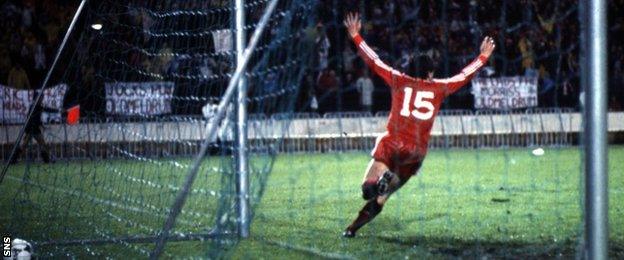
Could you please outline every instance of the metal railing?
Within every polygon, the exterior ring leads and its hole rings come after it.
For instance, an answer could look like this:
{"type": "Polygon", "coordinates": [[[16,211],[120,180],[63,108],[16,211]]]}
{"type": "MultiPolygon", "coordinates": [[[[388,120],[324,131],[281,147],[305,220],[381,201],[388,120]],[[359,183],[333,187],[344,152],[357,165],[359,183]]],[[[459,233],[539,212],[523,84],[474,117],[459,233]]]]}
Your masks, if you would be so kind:
{"type": "MultiPolygon", "coordinates": [[[[81,121],[79,125],[51,124],[45,127],[44,136],[53,156],[60,159],[124,158],[129,159],[164,158],[178,156],[191,156],[197,153],[201,142],[205,137],[202,131],[207,121],[199,116],[177,116],[175,117],[152,118],[148,121],[141,118],[106,120],[90,119],[81,121]]],[[[524,111],[490,111],[444,110],[439,113],[431,133],[429,145],[431,149],[454,148],[557,146],[575,145],[581,126],[581,115],[568,108],[537,108],[524,111]]],[[[254,114],[249,116],[248,129],[250,152],[255,153],[307,153],[345,151],[370,151],[374,146],[376,137],[384,132],[387,119],[386,113],[341,112],[322,115],[314,113],[291,113],[270,115],[254,114]]],[[[18,133],[20,125],[0,127],[0,154],[6,161],[18,133]]],[[[221,128],[218,140],[213,141],[211,154],[232,153],[231,128],[221,128]]],[[[609,114],[610,132],[624,132],[623,111],[609,114]]],[[[22,156],[22,161],[25,157],[36,158],[40,148],[33,139],[22,156]]]]}

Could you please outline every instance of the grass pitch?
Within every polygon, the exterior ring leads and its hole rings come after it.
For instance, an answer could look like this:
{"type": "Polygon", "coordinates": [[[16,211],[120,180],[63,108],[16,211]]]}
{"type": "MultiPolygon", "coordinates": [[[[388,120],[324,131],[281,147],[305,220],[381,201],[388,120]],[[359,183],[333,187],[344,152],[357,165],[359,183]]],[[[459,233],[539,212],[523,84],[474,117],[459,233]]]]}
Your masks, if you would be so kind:
{"type": "MultiPolygon", "coordinates": [[[[484,256],[498,258],[538,258],[573,257],[577,252],[582,226],[581,156],[577,148],[547,148],[544,156],[533,156],[530,149],[464,150],[431,150],[419,174],[393,195],[377,218],[360,230],[356,238],[344,239],[340,235],[364,204],[359,188],[369,156],[361,152],[313,154],[279,155],[267,182],[265,194],[255,209],[250,238],[243,240],[224,255],[229,258],[243,259],[252,258],[276,259],[311,258],[447,258],[484,256]]],[[[127,199],[116,202],[135,208],[148,207],[146,203],[136,202],[131,199],[140,197],[154,204],[168,205],[169,200],[148,199],[163,196],[153,189],[140,188],[127,177],[142,177],[163,172],[163,167],[150,166],[144,162],[107,161],[102,162],[58,163],[52,166],[20,165],[11,168],[6,180],[0,187],[5,195],[0,200],[3,209],[10,208],[24,196],[33,206],[28,208],[28,225],[18,230],[23,234],[36,234],[38,230],[61,233],[68,230],[76,234],[103,231],[97,229],[108,224],[111,229],[145,231],[145,226],[160,227],[162,222],[155,218],[151,226],[140,214],[110,206],[91,206],[91,201],[83,198],[116,198],[111,192],[125,194],[127,199]],[[81,201],[86,205],[76,212],[66,213],[67,219],[47,219],[42,212],[60,212],[81,201]],[[64,191],[77,191],[80,195],[51,192],[49,186],[35,186],[31,183],[55,183],[55,187],[64,191]],[[127,169],[131,176],[117,177],[111,169],[127,169]],[[47,167],[45,171],[59,173],[37,175],[38,167],[47,167]],[[25,172],[32,185],[22,185],[25,172]],[[99,173],[80,176],[86,169],[99,173]],[[63,229],[55,229],[49,225],[70,226],[63,229]],[[140,227],[131,223],[144,223],[140,227]],[[30,186],[27,192],[20,190],[30,186]]],[[[624,185],[624,147],[614,146],[609,149],[609,192],[610,256],[624,259],[624,185]]],[[[84,247],[72,248],[41,247],[37,253],[54,252],[56,257],[68,251],[78,256],[107,255],[119,258],[145,257],[140,251],[150,251],[152,244],[122,244],[89,247],[90,252],[84,252],[84,247]]],[[[188,202],[184,210],[206,214],[177,225],[187,230],[211,224],[211,211],[216,202],[205,201],[200,197],[188,202]]],[[[166,251],[166,257],[207,256],[206,242],[170,242],[166,251]]],[[[179,187],[185,174],[163,174],[152,180],[156,183],[169,183],[179,187]]],[[[5,211],[0,216],[1,223],[9,223],[16,215],[5,211]]],[[[208,187],[215,184],[200,177],[194,187],[208,187]]],[[[160,189],[172,198],[176,190],[160,189]]]]}

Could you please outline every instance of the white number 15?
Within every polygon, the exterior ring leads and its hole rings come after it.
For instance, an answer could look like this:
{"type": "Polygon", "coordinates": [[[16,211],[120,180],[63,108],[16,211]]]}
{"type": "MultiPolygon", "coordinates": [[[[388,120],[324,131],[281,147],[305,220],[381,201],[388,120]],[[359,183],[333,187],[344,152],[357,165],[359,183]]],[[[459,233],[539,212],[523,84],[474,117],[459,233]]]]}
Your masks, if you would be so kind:
{"type": "Polygon", "coordinates": [[[434,93],[429,91],[417,91],[416,96],[414,101],[414,105],[415,109],[410,112],[410,102],[412,97],[413,89],[407,86],[404,90],[404,97],[401,112],[400,110],[400,115],[405,117],[409,117],[411,115],[418,119],[423,120],[427,120],[431,118],[435,109],[431,101],[425,99],[434,99],[434,93]],[[427,110],[424,113],[419,111],[420,107],[427,110]]]}

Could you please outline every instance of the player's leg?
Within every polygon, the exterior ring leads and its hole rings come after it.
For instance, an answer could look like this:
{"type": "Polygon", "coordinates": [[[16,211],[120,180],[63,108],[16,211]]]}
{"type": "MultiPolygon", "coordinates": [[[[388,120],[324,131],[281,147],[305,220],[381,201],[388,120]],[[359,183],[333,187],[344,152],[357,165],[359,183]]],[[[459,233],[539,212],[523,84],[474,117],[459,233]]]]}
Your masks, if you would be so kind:
{"type": "Polygon", "coordinates": [[[391,194],[392,194],[402,187],[409,179],[411,177],[402,177],[394,175],[390,180],[388,183],[387,190],[383,193],[376,197],[376,200],[378,204],[383,206],[387,201],[391,194]]]}
{"type": "Polygon", "coordinates": [[[395,174],[388,169],[388,167],[383,168],[369,167],[369,169],[378,170],[386,170],[382,173],[374,172],[366,175],[369,177],[380,176],[379,180],[387,180],[387,189],[368,201],[359,213],[358,217],[353,222],[345,231],[343,234],[346,237],[354,237],[356,232],[363,226],[374,219],[381,211],[391,194],[399,189],[417,172],[420,167],[421,163],[412,164],[401,166],[397,166],[394,170],[395,174]]]}
{"type": "Polygon", "coordinates": [[[362,185],[362,192],[363,198],[367,201],[363,208],[359,211],[357,218],[348,226],[343,235],[346,237],[353,237],[356,231],[377,216],[381,212],[383,205],[378,203],[376,198],[379,194],[387,191],[389,180],[394,175],[389,170],[393,165],[396,150],[398,150],[391,136],[386,133],[377,138],[375,147],[371,154],[374,159],[369,162],[362,185]]]}
{"type": "Polygon", "coordinates": [[[23,151],[29,144],[32,137],[32,135],[28,133],[25,133],[24,138],[23,136],[22,142],[17,148],[15,153],[11,159],[10,157],[9,163],[12,164],[16,163],[18,159],[21,155],[23,151]]]}
{"type": "Polygon", "coordinates": [[[388,185],[388,188],[386,192],[379,195],[376,199],[379,205],[384,205],[391,194],[395,192],[399,189],[413,176],[417,173],[421,166],[421,162],[416,162],[418,163],[409,164],[396,167],[394,170],[396,173],[391,180],[388,185]]]}
{"type": "Polygon", "coordinates": [[[389,175],[386,174],[390,172],[388,166],[384,163],[373,159],[369,162],[362,186],[363,197],[368,201],[359,212],[355,220],[348,226],[343,234],[346,237],[353,237],[358,230],[377,216],[383,210],[383,204],[378,203],[377,197],[380,193],[379,187],[383,185],[386,188],[392,181],[384,179],[389,175]]]}
{"type": "Polygon", "coordinates": [[[36,141],[39,145],[40,150],[40,154],[44,163],[49,163],[53,162],[50,156],[49,150],[47,145],[41,133],[34,135],[34,137],[36,141]]]}
{"type": "Polygon", "coordinates": [[[346,237],[353,237],[356,231],[371,220],[382,211],[382,205],[378,204],[375,198],[379,193],[378,183],[382,178],[385,172],[387,172],[392,165],[387,164],[391,161],[394,149],[389,135],[386,133],[377,138],[375,146],[370,155],[374,158],[370,161],[366,170],[361,188],[363,197],[367,201],[363,208],[359,212],[355,220],[348,226],[343,234],[346,237]]]}
{"type": "Polygon", "coordinates": [[[389,171],[389,167],[384,163],[375,159],[371,159],[367,167],[361,187],[362,187],[362,194],[364,200],[369,200],[373,198],[379,194],[379,183],[384,181],[382,178],[385,173],[389,171]]]}
{"type": "Polygon", "coordinates": [[[395,174],[387,170],[379,180],[386,180],[387,182],[385,190],[378,195],[368,201],[364,208],[360,211],[360,215],[358,217],[347,229],[344,234],[344,236],[349,237],[354,237],[356,232],[363,226],[374,219],[381,211],[384,205],[387,201],[391,194],[396,191],[406,183],[409,178],[409,176],[406,178],[401,178],[395,174]],[[393,174],[388,177],[388,173],[393,174]]]}
{"type": "Polygon", "coordinates": [[[354,237],[357,231],[366,224],[375,218],[382,210],[383,206],[378,203],[376,199],[369,200],[359,212],[357,217],[345,230],[343,234],[344,237],[354,237]]]}

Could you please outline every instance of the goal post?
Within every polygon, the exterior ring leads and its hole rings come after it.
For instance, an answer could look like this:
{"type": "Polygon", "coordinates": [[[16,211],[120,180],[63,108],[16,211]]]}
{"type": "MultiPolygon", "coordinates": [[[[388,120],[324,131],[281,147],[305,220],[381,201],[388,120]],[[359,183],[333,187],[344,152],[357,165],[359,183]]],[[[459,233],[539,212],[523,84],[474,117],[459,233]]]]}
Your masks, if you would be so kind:
{"type": "Polygon", "coordinates": [[[586,34],[581,36],[586,38],[587,58],[587,73],[585,73],[587,84],[585,114],[586,133],[585,160],[585,247],[587,259],[608,259],[608,212],[607,171],[608,163],[607,140],[606,136],[607,126],[606,94],[607,90],[607,37],[606,0],[592,0],[579,3],[586,6],[585,14],[587,18],[583,20],[588,24],[586,34]]]}
{"type": "Polygon", "coordinates": [[[215,135],[219,124],[225,115],[226,110],[232,98],[249,61],[252,53],[256,46],[277,4],[278,0],[272,0],[268,4],[251,38],[248,46],[245,50],[242,56],[237,59],[237,66],[235,72],[230,80],[216,111],[214,116],[206,126],[204,131],[205,135],[200,150],[197,154],[185,180],[184,185],[178,193],[165,222],[149,259],[158,259],[162,253],[171,229],[175,224],[178,215],[181,211],[193,183],[196,177],[201,163],[208,150],[210,142],[215,135]]]}
{"type": "MultiPolygon", "coordinates": [[[[239,195],[238,199],[239,225],[239,235],[244,238],[249,236],[250,213],[249,210],[249,175],[248,168],[247,145],[247,85],[245,76],[243,74],[238,82],[237,117],[237,158],[236,163],[237,165],[238,187],[237,191],[239,195]]],[[[245,47],[245,29],[244,31],[245,17],[244,0],[235,0],[234,6],[235,14],[235,49],[237,57],[237,67],[243,66],[244,59],[243,54],[245,47]]]]}

